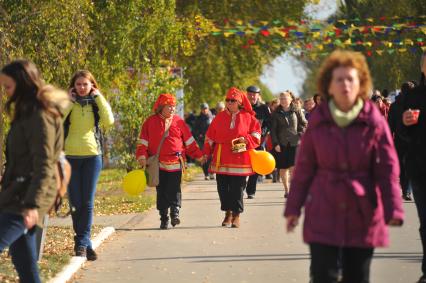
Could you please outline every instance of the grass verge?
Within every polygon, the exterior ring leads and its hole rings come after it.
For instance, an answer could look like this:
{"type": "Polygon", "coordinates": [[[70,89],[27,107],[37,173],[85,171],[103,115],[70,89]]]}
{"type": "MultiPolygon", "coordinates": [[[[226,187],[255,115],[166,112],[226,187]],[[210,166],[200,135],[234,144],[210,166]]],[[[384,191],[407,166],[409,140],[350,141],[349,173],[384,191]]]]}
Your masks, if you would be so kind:
{"type": "MultiPolygon", "coordinates": [[[[73,255],[73,248],[74,244],[73,237],[73,232],[71,227],[48,227],[46,241],[42,259],[39,263],[40,276],[44,283],[58,273],[70,260],[73,255]]],[[[0,282],[7,283],[18,283],[19,281],[18,277],[7,251],[0,254],[0,282]]],[[[102,228],[101,226],[92,226],[92,233],[93,237],[97,235],[102,228]]]]}

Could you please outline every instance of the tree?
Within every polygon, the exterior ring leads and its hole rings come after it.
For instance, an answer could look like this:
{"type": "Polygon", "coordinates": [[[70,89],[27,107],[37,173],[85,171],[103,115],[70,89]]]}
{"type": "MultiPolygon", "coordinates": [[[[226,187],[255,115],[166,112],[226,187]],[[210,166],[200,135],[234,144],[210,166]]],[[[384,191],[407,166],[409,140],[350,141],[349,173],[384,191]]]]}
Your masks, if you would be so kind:
{"type": "Polygon", "coordinates": [[[24,57],[34,61],[42,72],[46,81],[68,88],[68,83],[73,73],[79,69],[89,69],[101,84],[103,93],[107,95],[119,119],[119,123],[115,132],[112,152],[118,157],[126,159],[134,148],[137,138],[130,143],[126,139],[135,135],[125,136],[129,132],[138,131],[142,119],[150,113],[153,101],[160,92],[173,90],[177,83],[168,72],[164,72],[164,66],[160,61],[178,52],[190,52],[194,44],[183,44],[186,39],[181,21],[175,15],[175,2],[170,0],[130,0],[121,4],[117,1],[66,0],[50,1],[36,1],[30,0],[22,1],[0,0],[0,63],[5,64],[16,57],[24,57]]]}
{"type": "MultiPolygon", "coordinates": [[[[177,60],[180,66],[186,66],[185,75],[188,79],[188,83],[185,88],[185,98],[190,108],[195,108],[202,101],[215,102],[222,100],[227,89],[233,85],[243,89],[249,84],[257,83],[265,64],[269,63],[277,56],[287,50],[287,45],[279,38],[269,37],[259,34],[255,35],[233,36],[222,35],[201,37],[192,56],[180,56],[177,60]],[[257,43],[256,47],[245,48],[249,39],[257,43]]],[[[199,17],[201,25],[206,29],[204,33],[209,33],[214,25],[225,26],[230,23],[234,25],[252,23],[256,25],[262,25],[262,21],[267,21],[269,25],[273,25],[273,20],[298,20],[302,17],[304,6],[310,1],[297,0],[293,1],[285,0],[264,0],[246,1],[242,0],[218,1],[176,0],[177,14],[182,17],[191,18],[199,17]]]]}
{"type": "Polygon", "coordinates": [[[16,1],[12,0],[0,0],[0,61],[2,65],[17,57],[24,57],[34,61],[41,70],[46,81],[67,88],[71,76],[77,69],[88,69],[94,74],[101,86],[101,90],[111,102],[118,121],[116,129],[109,134],[113,142],[110,149],[116,160],[130,169],[140,124],[151,112],[152,105],[160,92],[174,92],[185,85],[185,101],[189,107],[197,107],[200,102],[214,103],[222,99],[229,86],[237,86],[243,89],[249,84],[257,84],[264,65],[289,48],[277,37],[258,34],[247,36],[210,36],[214,25],[225,25],[233,20],[262,25],[265,20],[270,25],[274,24],[272,20],[299,20],[303,14],[303,9],[308,0],[238,0],[216,1],[181,0],[150,0],[105,1],[76,0],[41,1],[31,0],[16,1]],[[168,70],[174,67],[183,67],[185,80],[176,79],[168,70]],[[245,48],[249,39],[259,43],[251,48],[245,48]]]}
{"type": "MultiPolygon", "coordinates": [[[[399,22],[391,17],[398,16],[401,18],[410,17],[412,22],[424,23],[424,21],[416,17],[426,14],[426,5],[425,1],[415,0],[411,1],[407,0],[402,1],[398,0],[367,0],[357,1],[347,0],[341,2],[339,9],[331,19],[347,19],[351,20],[359,18],[359,24],[371,25],[371,22],[366,21],[367,18],[372,18],[384,25],[391,26],[399,22]]],[[[381,55],[374,53],[367,58],[373,80],[374,87],[379,90],[386,89],[391,90],[400,88],[401,84],[405,81],[419,78],[419,62],[421,54],[420,48],[414,53],[409,50],[400,53],[397,46],[394,50],[390,49],[384,51],[381,55]]],[[[392,41],[404,38],[407,33],[391,33],[387,35],[366,36],[361,34],[356,34],[352,36],[352,41],[356,42],[357,40],[366,41],[385,40],[392,41]]],[[[312,93],[316,88],[313,82],[319,66],[319,62],[305,62],[307,73],[308,74],[305,80],[304,89],[312,93]]],[[[411,31],[408,35],[412,38],[424,38],[424,33],[411,31]]],[[[357,46],[353,48],[358,51],[365,51],[365,46],[357,46]]],[[[340,40],[343,42],[346,38],[340,40]]]]}

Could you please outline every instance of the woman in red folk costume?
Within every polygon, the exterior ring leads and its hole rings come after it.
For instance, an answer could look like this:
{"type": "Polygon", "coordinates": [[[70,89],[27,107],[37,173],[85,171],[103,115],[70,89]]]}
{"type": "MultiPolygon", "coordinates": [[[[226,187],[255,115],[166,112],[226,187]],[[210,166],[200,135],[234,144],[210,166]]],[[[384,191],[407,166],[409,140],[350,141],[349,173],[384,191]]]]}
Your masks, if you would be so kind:
{"type": "Polygon", "coordinates": [[[212,154],[212,161],[210,167],[210,171],[217,174],[217,188],[221,204],[221,210],[225,211],[225,217],[222,226],[239,228],[240,224],[240,213],[243,212],[243,191],[246,185],[246,177],[255,173],[252,169],[248,150],[253,149],[258,147],[260,143],[261,131],[260,125],[256,118],[246,94],[238,89],[234,87],[228,90],[226,97],[226,111],[220,112],[213,120],[206,134],[204,152],[207,156],[212,154]]]}
{"type": "Polygon", "coordinates": [[[185,153],[203,163],[202,153],[198,147],[188,127],[185,123],[179,116],[175,114],[176,98],[171,94],[161,94],[158,98],[154,105],[153,110],[155,114],[150,116],[143,124],[140,134],[136,152],[136,157],[141,167],[145,168],[147,158],[156,154],[163,136],[167,132],[159,153],[160,170],[159,177],[159,184],[156,188],[157,192],[157,205],[161,218],[160,229],[167,229],[169,222],[168,210],[170,209],[171,222],[172,226],[180,224],[179,214],[179,210],[181,206],[181,183],[182,171],[185,165],[185,153]]]}

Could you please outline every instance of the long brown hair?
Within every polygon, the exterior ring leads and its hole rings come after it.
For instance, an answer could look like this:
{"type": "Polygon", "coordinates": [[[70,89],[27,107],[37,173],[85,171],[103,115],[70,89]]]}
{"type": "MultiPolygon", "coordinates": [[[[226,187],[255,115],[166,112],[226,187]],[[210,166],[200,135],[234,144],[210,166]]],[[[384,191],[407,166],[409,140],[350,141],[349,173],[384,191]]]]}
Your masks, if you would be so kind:
{"type": "Polygon", "coordinates": [[[40,90],[44,85],[44,81],[42,79],[39,71],[33,62],[23,59],[16,60],[8,64],[2,68],[1,73],[13,79],[16,85],[14,92],[8,99],[5,106],[6,111],[12,118],[12,120],[19,119],[22,117],[27,117],[37,110],[37,109],[44,108],[42,101],[40,101],[37,95],[40,90]]]}

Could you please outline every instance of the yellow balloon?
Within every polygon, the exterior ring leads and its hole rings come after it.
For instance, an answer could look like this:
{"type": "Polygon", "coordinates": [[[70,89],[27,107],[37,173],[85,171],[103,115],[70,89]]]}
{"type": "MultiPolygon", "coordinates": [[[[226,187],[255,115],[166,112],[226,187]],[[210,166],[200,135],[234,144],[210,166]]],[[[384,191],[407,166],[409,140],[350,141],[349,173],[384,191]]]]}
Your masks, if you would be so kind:
{"type": "Polygon", "coordinates": [[[248,151],[250,152],[249,153],[251,161],[252,168],[257,174],[264,175],[270,174],[275,168],[275,160],[273,156],[269,152],[265,151],[257,151],[253,149],[248,151]]]}
{"type": "Polygon", "coordinates": [[[144,171],[142,170],[133,170],[125,175],[122,186],[123,186],[123,190],[128,194],[133,196],[137,196],[139,194],[143,192],[146,186],[146,176],[144,171]]]}

